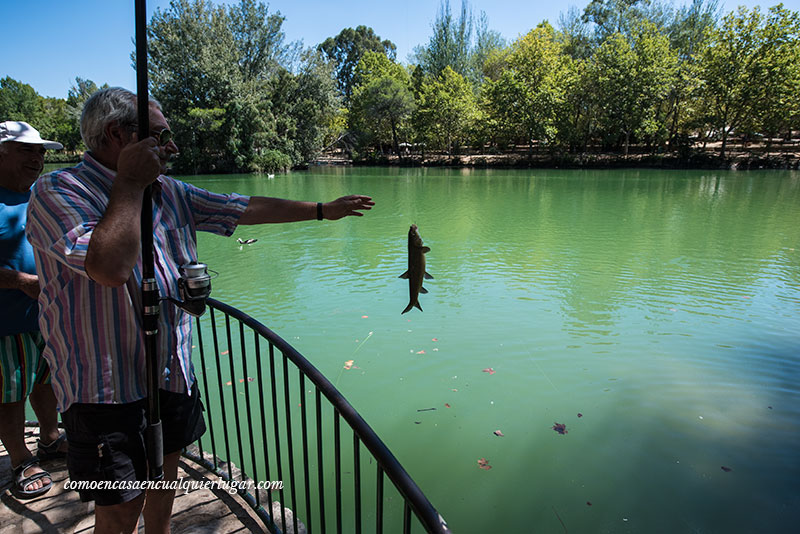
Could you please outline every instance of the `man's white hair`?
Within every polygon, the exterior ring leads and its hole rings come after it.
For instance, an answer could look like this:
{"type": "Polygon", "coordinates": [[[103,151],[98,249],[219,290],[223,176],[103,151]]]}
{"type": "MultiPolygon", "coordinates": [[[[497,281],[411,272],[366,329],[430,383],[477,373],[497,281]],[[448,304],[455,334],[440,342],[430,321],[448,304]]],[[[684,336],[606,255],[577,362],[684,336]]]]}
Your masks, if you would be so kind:
{"type": "MultiPolygon", "coordinates": [[[[82,138],[89,150],[100,150],[108,141],[105,131],[107,126],[115,121],[119,127],[133,127],[138,123],[137,108],[137,98],[135,94],[125,88],[113,87],[100,90],[92,94],[85,102],[81,116],[80,130],[82,138]]],[[[161,106],[152,96],[149,100],[151,105],[161,110],[161,106]]]]}

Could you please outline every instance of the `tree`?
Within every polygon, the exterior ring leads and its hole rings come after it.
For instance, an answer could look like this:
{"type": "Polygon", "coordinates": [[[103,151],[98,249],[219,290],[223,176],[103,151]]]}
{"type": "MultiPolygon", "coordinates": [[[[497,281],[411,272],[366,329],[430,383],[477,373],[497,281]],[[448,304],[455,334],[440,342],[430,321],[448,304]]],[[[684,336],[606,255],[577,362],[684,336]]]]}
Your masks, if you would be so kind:
{"type": "Polygon", "coordinates": [[[387,134],[391,135],[391,142],[395,153],[400,154],[398,137],[402,124],[408,119],[415,109],[414,95],[411,90],[409,75],[403,67],[395,63],[382,54],[375,52],[366,52],[360,61],[354,77],[357,82],[353,94],[350,119],[351,129],[362,136],[362,144],[376,141],[381,145],[386,138],[387,134]]]}
{"type": "Polygon", "coordinates": [[[485,94],[490,114],[511,137],[522,137],[532,150],[534,140],[552,143],[556,140],[558,119],[565,111],[565,100],[570,58],[562,53],[562,46],[557,42],[555,30],[546,21],[512,44],[505,68],[498,80],[487,82],[485,94]]]}
{"type": "Polygon", "coordinates": [[[601,45],[592,58],[589,74],[594,85],[593,92],[599,122],[607,141],[621,141],[624,147],[624,154],[628,155],[631,138],[636,135],[656,141],[659,133],[663,135],[663,121],[659,120],[659,112],[667,97],[675,75],[677,63],[676,55],[669,45],[668,39],[651,24],[643,21],[636,30],[632,42],[620,33],[613,34],[601,45]]]}
{"type": "Polygon", "coordinates": [[[669,137],[671,146],[675,141],[679,130],[690,125],[689,121],[699,116],[701,108],[697,106],[702,100],[699,96],[700,78],[698,57],[706,43],[707,34],[716,26],[719,16],[718,0],[693,0],[691,4],[680,9],[668,29],[671,44],[677,53],[678,61],[678,69],[669,99],[670,132],[669,137]]]}
{"type": "Polygon", "coordinates": [[[361,25],[354,29],[348,28],[343,29],[337,36],[328,38],[317,47],[334,65],[334,71],[340,93],[343,97],[345,104],[349,104],[355,82],[354,78],[357,65],[366,52],[376,52],[384,54],[388,59],[394,60],[396,55],[396,45],[388,40],[382,40],[374,32],[372,28],[361,25]]]}
{"type": "Polygon", "coordinates": [[[29,85],[7,76],[0,80],[0,116],[5,120],[14,120],[23,121],[35,124],[42,113],[40,97],[34,89],[29,85]]]}
{"type": "Polygon", "coordinates": [[[0,120],[14,120],[27,122],[32,125],[45,137],[62,143],[69,150],[75,150],[80,142],[79,122],[73,119],[70,108],[63,99],[41,97],[30,85],[7,77],[0,80],[0,120]]]}
{"type": "Polygon", "coordinates": [[[298,44],[287,44],[281,27],[284,20],[280,13],[270,14],[265,4],[251,0],[242,0],[234,6],[213,6],[209,0],[172,0],[168,9],[155,11],[148,28],[152,94],[160,100],[175,127],[176,142],[185,149],[176,163],[178,170],[197,172],[268,171],[301,163],[316,155],[323,141],[318,126],[329,122],[327,115],[335,108],[335,90],[328,71],[317,56],[310,55],[297,59],[298,44]]]}
{"type": "Polygon", "coordinates": [[[478,86],[487,78],[491,76],[494,59],[505,49],[506,45],[505,39],[497,31],[488,29],[488,19],[485,12],[481,12],[476,34],[476,40],[474,49],[471,55],[472,66],[471,71],[478,86]]]}
{"type": "Polygon", "coordinates": [[[241,0],[240,4],[231,6],[229,14],[231,30],[243,79],[247,81],[256,80],[269,80],[276,71],[283,66],[290,65],[294,62],[298,46],[285,44],[285,33],[280,29],[285,19],[279,12],[270,14],[267,6],[254,0],[241,0]]]}
{"type": "Polygon", "coordinates": [[[588,22],[583,18],[578,10],[575,6],[570,6],[566,13],[561,13],[559,16],[557,39],[561,44],[565,53],[574,59],[586,59],[591,56],[594,50],[593,42],[590,34],[588,22]]]}
{"type": "Polygon", "coordinates": [[[438,78],[423,83],[416,118],[417,129],[424,139],[436,148],[446,149],[450,155],[458,147],[471,126],[475,108],[475,99],[469,83],[465,77],[446,66],[438,78]]]}
{"type": "Polygon", "coordinates": [[[754,105],[754,112],[752,117],[755,121],[751,129],[765,133],[768,145],[780,133],[791,129],[792,122],[800,112],[798,97],[800,93],[800,14],[787,10],[780,4],[769,9],[768,14],[760,31],[760,50],[754,66],[754,84],[759,90],[754,105]]]}
{"type": "Polygon", "coordinates": [[[471,78],[471,47],[473,27],[474,23],[472,13],[467,0],[462,0],[461,9],[458,20],[454,19],[450,6],[449,0],[444,0],[440,7],[435,21],[432,26],[433,32],[427,47],[416,49],[417,60],[427,75],[433,78],[438,78],[448,66],[454,71],[467,79],[471,78]]]}
{"type": "Polygon", "coordinates": [[[730,13],[724,17],[720,28],[708,30],[708,46],[703,49],[701,57],[703,89],[702,93],[706,99],[708,118],[712,126],[721,136],[721,145],[720,154],[724,159],[730,132],[747,123],[753,115],[760,88],[756,86],[759,55],[762,51],[759,28],[763,18],[757,6],[749,13],[746,8],[741,7],[734,13],[730,13]]]}

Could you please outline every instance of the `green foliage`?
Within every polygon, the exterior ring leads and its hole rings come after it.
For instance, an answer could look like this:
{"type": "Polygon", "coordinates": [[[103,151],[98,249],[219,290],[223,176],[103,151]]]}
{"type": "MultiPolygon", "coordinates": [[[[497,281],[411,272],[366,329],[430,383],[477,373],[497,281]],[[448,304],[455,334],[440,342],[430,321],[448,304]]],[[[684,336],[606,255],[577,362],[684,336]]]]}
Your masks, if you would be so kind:
{"type": "Polygon", "coordinates": [[[448,66],[464,78],[471,77],[471,50],[474,21],[472,13],[467,0],[462,0],[459,18],[455,19],[451,11],[449,0],[444,0],[440,7],[437,17],[432,26],[433,32],[427,47],[418,50],[417,59],[426,74],[433,78],[439,77],[448,66]]]}
{"type": "MultiPolygon", "coordinates": [[[[765,136],[769,143],[800,128],[800,14],[777,5],[765,13],[741,8],[721,18],[718,0],[695,0],[674,10],[665,0],[592,0],[581,13],[574,7],[560,17],[557,32],[546,21],[507,46],[497,32],[490,30],[484,12],[476,24],[467,0],[454,15],[447,0],[440,4],[428,44],[416,49],[416,64],[405,67],[395,62],[395,46],[366,27],[346,28],[311,50],[302,51],[298,44],[285,42],[282,16],[257,0],[240,0],[231,6],[206,0],[171,0],[168,8],[155,12],[148,27],[152,94],[161,101],[182,152],[176,163],[177,172],[270,172],[314,160],[324,148],[342,143],[357,156],[385,162],[387,148],[400,155],[403,142],[423,143],[427,151],[458,152],[464,145],[502,151],[512,144],[545,147],[549,151],[628,151],[633,144],[656,153],[669,147],[687,158],[696,140],[720,139],[723,158],[733,134],[737,140],[765,136]]],[[[90,80],[76,78],[66,100],[41,97],[25,83],[7,77],[0,80],[0,120],[25,120],[72,151],[82,149],[78,123],[84,100],[99,87],[90,80]]]]}
{"type": "MultiPolygon", "coordinates": [[[[68,99],[42,97],[29,85],[6,77],[0,81],[0,120],[18,120],[27,122],[36,128],[43,137],[57,141],[64,145],[66,153],[73,153],[84,148],[80,135],[80,115],[83,104],[88,95],[97,90],[97,85],[90,80],[76,78],[76,84],[70,90],[68,99]]],[[[46,155],[48,160],[53,159],[64,160],[64,154],[55,154],[49,151],[46,155]]]]}
{"type": "Polygon", "coordinates": [[[354,78],[358,82],[353,91],[351,111],[349,118],[351,131],[359,137],[359,145],[376,144],[382,145],[390,141],[395,153],[399,154],[399,138],[416,106],[411,88],[411,81],[407,72],[402,66],[395,63],[379,52],[366,52],[357,66],[354,78]]]}
{"type": "Polygon", "coordinates": [[[418,135],[430,148],[447,150],[450,155],[459,148],[473,124],[476,106],[471,86],[465,77],[446,66],[439,77],[423,84],[415,120],[418,135]]]}
{"type": "Polygon", "coordinates": [[[380,52],[389,59],[394,60],[396,55],[396,46],[390,40],[382,40],[374,32],[372,28],[361,25],[355,29],[346,28],[334,37],[329,37],[317,47],[334,65],[334,70],[339,90],[345,103],[349,103],[353,89],[356,83],[355,79],[356,67],[366,52],[380,52]]]}
{"type": "Polygon", "coordinates": [[[13,79],[7,76],[0,81],[0,117],[4,120],[15,120],[28,122],[35,126],[42,112],[41,105],[41,98],[31,86],[13,79]]]}
{"type": "Polygon", "coordinates": [[[549,24],[544,23],[520,38],[511,46],[511,51],[506,61],[506,67],[499,80],[487,82],[484,93],[488,113],[508,137],[521,139],[532,146],[534,139],[553,144],[558,134],[557,119],[564,112],[566,80],[570,66],[570,58],[562,53],[562,48],[556,40],[555,32],[549,24]]]}
{"type": "Polygon", "coordinates": [[[281,28],[284,18],[278,13],[270,14],[266,5],[254,0],[243,0],[231,6],[214,6],[207,0],[172,0],[167,10],[157,10],[148,26],[150,60],[149,65],[152,94],[161,101],[167,116],[176,124],[176,141],[183,151],[175,165],[177,170],[187,172],[230,172],[288,167],[310,160],[322,150],[325,137],[324,127],[338,106],[330,70],[317,54],[306,54],[298,59],[298,45],[285,44],[285,36],[281,28]]]}
{"type": "Polygon", "coordinates": [[[724,17],[720,28],[710,29],[707,34],[707,45],[701,53],[701,74],[703,82],[702,92],[707,108],[707,119],[710,126],[722,137],[721,156],[724,157],[730,132],[744,126],[754,120],[757,107],[757,99],[764,94],[758,85],[763,57],[765,51],[762,32],[763,16],[757,7],[750,12],[741,6],[735,13],[730,13],[724,17]]]}
{"type": "Polygon", "coordinates": [[[593,98],[597,111],[598,126],[608,144],[624,146],[624,154],[628,153],[631,138],[635,136],[657,142],[665,136],[663,120],[659,120],[659,112],[674,83],[677,70],[677,57],[666,36],[659,32],[651,23],[642,22],[636,30],[632,41],[619,33],[611,35],[595,53],[589,66],[589,75],[593,82],[593,98]]]}

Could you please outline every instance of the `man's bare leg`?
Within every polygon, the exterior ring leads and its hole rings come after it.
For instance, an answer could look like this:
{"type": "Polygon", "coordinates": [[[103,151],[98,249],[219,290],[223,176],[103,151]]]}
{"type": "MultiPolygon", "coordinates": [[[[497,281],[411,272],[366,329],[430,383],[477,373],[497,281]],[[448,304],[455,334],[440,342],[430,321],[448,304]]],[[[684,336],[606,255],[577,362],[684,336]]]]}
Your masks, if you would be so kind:
{"type": "MultiPolygon", "coordinates": [[[[24,431],[25,414],[24,410],[25,400],[16,402],[0,404],[0,439],[8,452],[12,467],[16,467],[33,456],[25,444],[24,431]]],[[[30,491],[42,488],[52,480],[46,477],[28,484],[24,489],[30,491]]],[[[43,470],[37,466],[32,466],[25,471],[30,476],[43,470]]]]}
{"type": "Polygon", "coordinates": [[[145,500],[145,494],[143,493],[131,501],[122,504],[103,506],[95,506],[95,534],[134,534],[138,529],[138,523],[145,500]]]}
{"type": "MultiPolygon", "coordinates": [[[[148,489],[144,508],[145,534],[169,534],[173,503],[176,493],[174,489],[148,489]]],[[[165,455],[163,468],[165,481],[176,481],[178,464],[181,452],[180,451],[165,455]]]]}
{"type": "Polygon", "coordinates": [[[35,384],[29,397],[30,403],[37,417],[40,428],[40,439],[43,443],[47,444],[51,443],[57,439],[59,435],[58,425],[57,402],[51,384],[35,384]]]}

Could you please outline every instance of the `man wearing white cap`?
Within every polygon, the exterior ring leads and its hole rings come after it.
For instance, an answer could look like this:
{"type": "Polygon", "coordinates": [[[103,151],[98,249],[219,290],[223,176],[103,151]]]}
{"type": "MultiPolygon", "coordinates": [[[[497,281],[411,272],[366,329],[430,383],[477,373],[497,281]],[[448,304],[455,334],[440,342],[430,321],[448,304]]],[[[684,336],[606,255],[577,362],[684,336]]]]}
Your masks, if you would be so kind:
{"type": "Polygon", "coordinates": [[[46,493],[52,486],[50,475],[39,466],[39,461],[64,456],[66,448],[65,436],[58,433],[56,401],[50,382],[49,367],[42,356],[43,342],[38,323],[38,302],[39,286],[35,268],[33,250],[25,237],[26,215],[31,187],[43,169],[45,149],[63,149],[60,143],[42,139],[38,131],[25,122],[8,121],[0,123],[0,303],[0,426],[0,439],[8,452],[14,472],[13,494],[20,499],[30,499],[46,493]],[[25,402],[28,397],[40,423],[40,437],[37,457],[31,454],[24,440],[25,402]]]}

